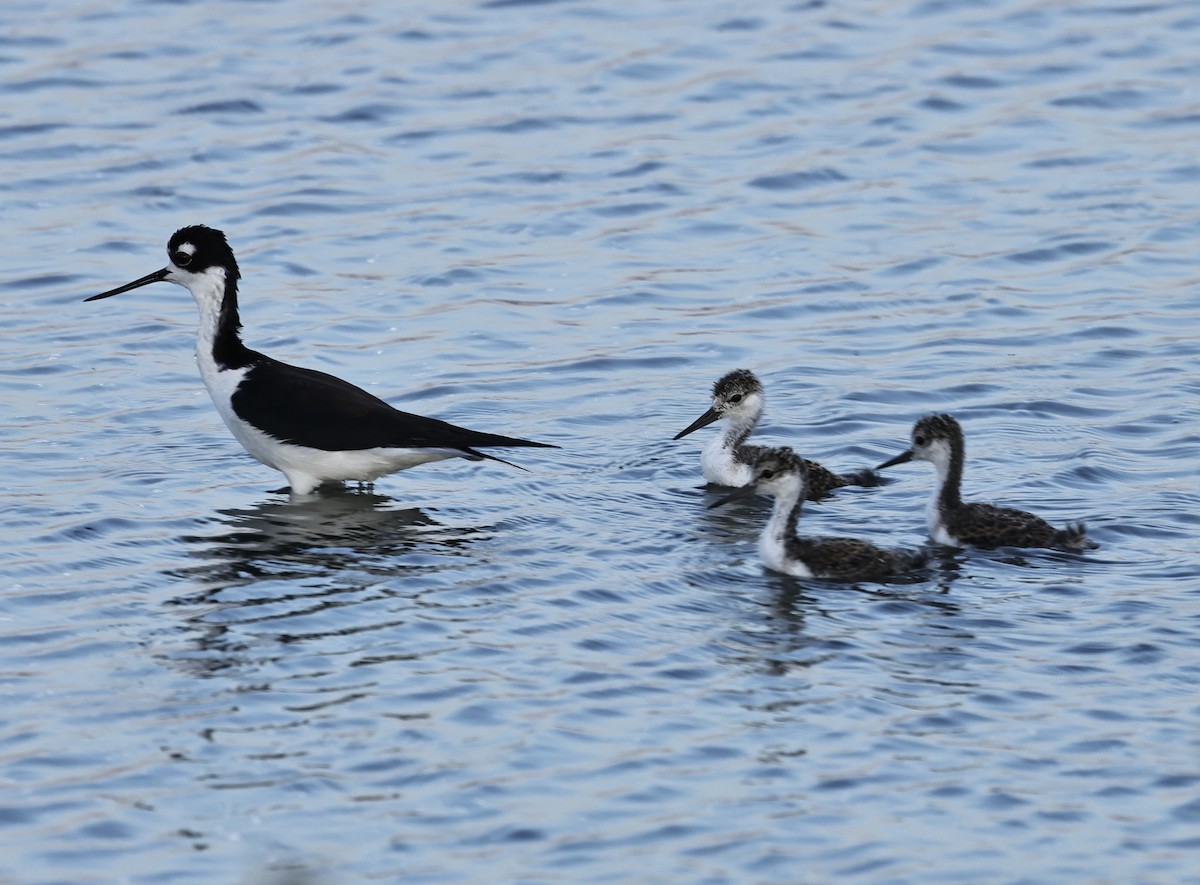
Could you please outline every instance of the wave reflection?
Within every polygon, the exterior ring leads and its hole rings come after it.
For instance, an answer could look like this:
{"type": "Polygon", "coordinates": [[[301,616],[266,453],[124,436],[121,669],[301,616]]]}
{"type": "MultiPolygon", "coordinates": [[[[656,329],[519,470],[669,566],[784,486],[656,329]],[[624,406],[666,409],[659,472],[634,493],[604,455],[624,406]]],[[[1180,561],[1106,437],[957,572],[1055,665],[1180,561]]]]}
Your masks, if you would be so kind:
{"type": "Polygon", "coordinates": [[[197,675],[210,675],[236,667],[260,664],[279,655],[279,646],[378,631],[405,623],[422,597],[442,587],[438,574],[455,575],[471,542],[490,536],[484,528],[445,526],[419,508],[396,508],[392,498],[370,492],[339,489],[301,500],[269,500],[247,508],[221,510],[216,533],[181,537],[180,541],[197,563],[170,573],[187,579],[192,591],[167,602],[179,617],[188,640],[169,657],[197,675]]]}

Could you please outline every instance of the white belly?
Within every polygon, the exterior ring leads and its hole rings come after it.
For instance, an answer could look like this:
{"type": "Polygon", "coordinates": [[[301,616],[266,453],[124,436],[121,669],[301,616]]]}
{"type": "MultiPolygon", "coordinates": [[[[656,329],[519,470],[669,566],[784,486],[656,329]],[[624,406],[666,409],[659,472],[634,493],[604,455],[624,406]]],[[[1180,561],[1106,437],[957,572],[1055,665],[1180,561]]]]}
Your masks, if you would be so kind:
{"type": "Polygon", "coordinates": [[[238,416],[232,408],[232,395],[247,372],[247,368],[218,370],[211,360],[206,361],[200,353],[201,373],[218,412],[233,435],[252,456],[262,463],[284,473],[294,494],[309,494],[323,482],[353,480],[367,482],[388,474],[433,461],[461,456],[463,452],[447,449],[419,448],[377,448],[358,450],[332,451],[311,448],[281,441],[262,432],[238,416]]]}
{"type": "Polygon", "coordinates": [[[800,560],[788,558],[783,540],[771,533],[764,532],[759,541],[759,553],[765,565],[772,570],[796,577],[810,579],[814,577],[813,572],[800,560]]]}
{"type": "Polygon", "coordinates": [[[725,486],[740,487],[749,483],[753,478],[753,470],[749,465],[736,461],[731,450],[723,445],[721,437],[717,437],[703,449],[701,457],[702,474],[708,482],[725,486]]]}
{"type": "Polygon", "coordinates": [[[933,498],[928,504],[926,513],[927,519],[927,525],[930,537],[936,543],[948,546],[962,546],[957,538],[951,535],[944,523],[937,505],[937,498],[933,498]]]}

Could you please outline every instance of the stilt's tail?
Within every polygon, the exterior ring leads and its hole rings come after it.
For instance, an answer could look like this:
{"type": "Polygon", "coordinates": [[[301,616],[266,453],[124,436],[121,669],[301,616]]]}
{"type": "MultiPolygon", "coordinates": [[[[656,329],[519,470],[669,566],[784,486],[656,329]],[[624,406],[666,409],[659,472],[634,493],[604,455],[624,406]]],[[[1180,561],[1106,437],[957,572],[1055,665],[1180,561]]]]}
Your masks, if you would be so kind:
{"type": "Polygon", "coordinates": [[[876,470],[869,468],[864,468],[855,472],[844,474],[843,477],[848,485],[854,485],[864,487],[875,487],[884,485],[886,481],[876,470]]]}
{"type": "Polygon", "coordinates": [[[1095,549],[1100,545],[1086,537],[1086,525],[1082,522],[1074,522],[1068,524],[1066,528],[1058,533],[1058,543],[1063,547],[1069,550],[1080,552],[1091,549],[1095,549]]]}
{"type": "Polygon", "coordinates": [[[460,428],[454,428],[460,431],[461,443],[455,447],[465,459],[474,461],[483,460],[489,460],[499,462],[518,469],[527,470],[519,465],[479,449],[483,447],[523,447],[560,448],[556,445],[500,435],[468,431],[464,431],[460,428]]]}
{"type": "Polygon", "coordinates": [[[487,460],[501,463],[527,472],[527,469],[518,464],[504,459],[486,452],[480,451],[467,447],[462,447],[459,451],[465,453],[461,456],[466,460],[474,461],[487,460]]]}
{"type": "Polygon", "coordinates": [[[895,550],[897,557],[903,564],[905,571],[919,571],[927,568],[931,565],[933,558],[933,552],[927,547],[907,548],[895,550]]]}

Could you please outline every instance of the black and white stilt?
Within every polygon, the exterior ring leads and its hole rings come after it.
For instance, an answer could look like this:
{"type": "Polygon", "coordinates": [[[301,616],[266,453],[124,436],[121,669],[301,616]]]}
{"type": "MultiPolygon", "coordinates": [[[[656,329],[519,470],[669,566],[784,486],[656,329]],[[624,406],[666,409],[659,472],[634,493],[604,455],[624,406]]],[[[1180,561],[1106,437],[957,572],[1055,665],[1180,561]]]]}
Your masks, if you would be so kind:
{"type": "Polygon", "coordinates": [[[294,494],[307,495],[324,482],[354,480],[365,482],[424,463],[455,457],[511,463],[480,450],[491,447],[555,447],[544,443],[465,429],[440,420],[402,412],[370,393],[333,375],[281,362],[247,347],[241,340],[238,295],[239,267],[222,231],[200,225],[181,228],[168,240],[168,266],[127,284],[85,299],[92,302],[163,280],[188,288],[201,314],[196,350],[201,376],[221,417],[239,442],[257,460],[284,473],[294,494]]]}

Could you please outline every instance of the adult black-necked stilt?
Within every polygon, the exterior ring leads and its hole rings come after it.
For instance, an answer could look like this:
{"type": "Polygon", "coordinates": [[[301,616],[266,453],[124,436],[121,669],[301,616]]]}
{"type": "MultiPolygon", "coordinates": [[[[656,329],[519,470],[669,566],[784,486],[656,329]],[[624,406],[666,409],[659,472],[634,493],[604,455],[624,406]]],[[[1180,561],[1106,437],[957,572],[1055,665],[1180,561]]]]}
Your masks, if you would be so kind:
{"type": "MultiPolygon", "coordinates": [[[[706,445],[701,454],[701,473],[708,482],[729,486],[744,486],[752,479],[755,460],[769,447],[747,444],[746,441],[758,424],[764,411],[765,401],[763,386],[754,373],[745,369],[736,369],[721,377],[713,386],[711,407],[691,424],[672,439],[677,440],[712,423],[722,420],[726,422],[725,428],[706,445]]],[[[815,462],[807,461],[809,478],[807,495],[811,501],[823,498],[835,489],[850,485],[872,486],[880,484],[880,478],[869,469],[846,475],[837,474],[815,462]]]]}
{"type": "Polygon", "coordinates": [[[756,461],[750,483],[711,505],[715,507],[757,494],[774,496],[773,511],[759,539],[758,548],[765,565],[773,570],[797,577],[842,581],[878,581],[902,576],[923,566],[927,558],[923,551],[887,550],[860,539],[841,537],[808,538],[796,536],[797,525],[806,496],[809,473],[808,462],[786,447],[763,449],[756,461]]]}
{"type": "Polygon", "coordinates": [[[201,376],[221,417],[241,444],[257,460],[284,473],[294,494],[307,495],[325,481],[355,480],[365,482],[427,462],[456,457],[510,462],[478,450],[486,447],[529,446],[554,448],[549,444],[470,430],[435,419],[403,412],[358,387],[332,375],[315,370],[289,365],[246,347],[241,339],[237,295],[240,269],[222,231],[200,225],[181,228],[168,240],[168,266],[127,284],[85,299],[92,302],[162,280],[188,288],[201,313],[196,350],[201,376]]]}
{"type": "Polygon", "coordinates": [[[1085,525],[1081,522],[1070,523],[1065,529],[1058,529],[1036,515],[1022,510],[984,503],[962,502],[960,489],[965,457],[964,434],[957,420],[946,414],[932,414],[920,418],[911,430],[912,447],[875,468],[882,469],[912,460],[930,460],[937,472],[937,481],[927,508],[927,520],[930,536],[937,543],[954,546],[970,545],[983,548],[1010,547],[1048,547],[1080,551],[1098,546],[1087,538],[1085,525]]]}

